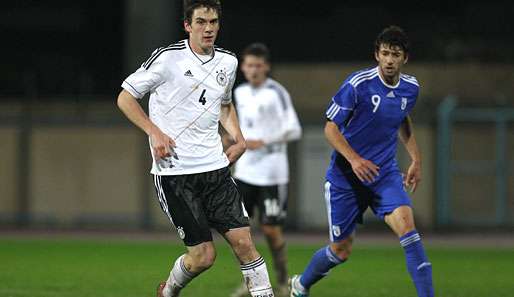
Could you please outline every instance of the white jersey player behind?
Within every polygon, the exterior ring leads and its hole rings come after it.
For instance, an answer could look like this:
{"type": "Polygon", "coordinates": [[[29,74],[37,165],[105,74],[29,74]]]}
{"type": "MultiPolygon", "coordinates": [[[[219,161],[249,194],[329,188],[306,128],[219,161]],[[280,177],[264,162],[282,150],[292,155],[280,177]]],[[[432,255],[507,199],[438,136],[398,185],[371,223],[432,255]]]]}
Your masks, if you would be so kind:
{"type": "Polygon", "coordinates": [[[236,107],[240,122],[240,126],[246,141],[261,140],[264,145],[258,148],[248,150],[236,163],[234,176],[240,180],[254,185],[265,186],[287,184],[289,180],[289,170],[287,152],[287,142],[299,139],[301,135],[301,127],[289,94],[283,86],[271,78],[268,78],[258,87],[246,82],[235,89],[236,107]]]}
{"type": "MultiPolygon", "coordinates": [[[[276,273],[278,286],[278,295],[287,295],[287,272],[285,242],[282,233],[282,226],[285,221],[287,206],[287,188],[289,180],[289,174],[287,150],[287,142],[301,138],[300,124],[289,94],[283,86],[268,76],[270,68],[268,48],[263,44],[256,43],[248,46],[242,53],[242,64],[241,69],[247,81],[235,89],[234,96],[242,132],[247,142],[247,152],[236,162],[234,175],[242,194],[248,214],[252,217],[255,209],[258,209],[260,226],[267,239],[273,258],[273,262],[276,273]]],[[[244,296],[245,291],[242,285],[243,289],[234,291],[233,296],[244,296]]]]}

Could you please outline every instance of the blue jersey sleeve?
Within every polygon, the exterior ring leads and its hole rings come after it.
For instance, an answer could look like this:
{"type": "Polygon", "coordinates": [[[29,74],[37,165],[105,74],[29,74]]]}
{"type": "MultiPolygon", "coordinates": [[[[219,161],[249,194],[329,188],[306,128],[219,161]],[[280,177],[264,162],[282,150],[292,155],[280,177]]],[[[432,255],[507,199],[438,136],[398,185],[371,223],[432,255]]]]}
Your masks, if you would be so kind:
{"type": "Polygon", "coordinates": [[[327,119],[334,122],[339,126],[346,122],[348,118],[352,113],[356,105],[356,93],[354,87],[349,83],[345,83],[339,90],[336,94],[332,99],[327,109],[326,114],[327,119]]]}
{"type": "Polygon", "coordinates": [[[420,90],[419,86],[418,86],[415,91],[414,100],[413,99],[414,103],[410,106],[409,105],[408,113],[409,115],[416,104],[419,96],[419,90],[420,90]]]}

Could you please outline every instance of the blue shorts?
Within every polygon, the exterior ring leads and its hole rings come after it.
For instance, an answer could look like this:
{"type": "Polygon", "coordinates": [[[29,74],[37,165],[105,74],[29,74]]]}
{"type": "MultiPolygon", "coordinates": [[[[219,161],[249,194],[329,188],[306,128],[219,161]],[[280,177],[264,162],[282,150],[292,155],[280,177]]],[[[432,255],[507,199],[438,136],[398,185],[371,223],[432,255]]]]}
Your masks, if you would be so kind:
{"type": "Polygon", "coordinates": [[[410,200],[404,188],[402,175],[399,171],[394,170],[387,173],[372,183],[366,185],[359,181],[353,173],[347,176],[344,181],[339,181],[337,186],[329,181],[325,182],[325,198],[327,206],[329,225],[330,238],[332,242],[343,240],[352,234],[356,227],[356,223],[362,223],[362,217],[367,208],[371,207],[372,211],[381,219],[386,215],[392,212],[397,208],[404,205],[411,206],[410,200]]]}

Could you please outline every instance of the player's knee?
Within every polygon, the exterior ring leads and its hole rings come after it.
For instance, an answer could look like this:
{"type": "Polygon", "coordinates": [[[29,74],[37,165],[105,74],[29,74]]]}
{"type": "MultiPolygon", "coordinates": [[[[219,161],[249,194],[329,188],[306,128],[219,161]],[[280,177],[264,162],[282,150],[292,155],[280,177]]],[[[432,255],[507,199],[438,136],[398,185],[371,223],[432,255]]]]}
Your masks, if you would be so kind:
{"type": "Polygon", "coordinates": [[[401,219],[397,225],[396,230],[395,230],[398,236],[401,237],[410,232],[415,230],[416,228],[414,222],[414,220],[410,219],[401,219]]]}
{"type": "Polygon", "coordinates": [[[208,269],[213,265],[215,261],[216,255],[215,253],[207,255],[206,255],[202,257],[200,263],[199,263],[201,268],[206,270],[207,269],[208,269]]]}
{"type": "Polygon", "coordinates": [[[414,231],[416,229],[414,225],[415,224],[407,224],[409,225],[405,225],[400,228],[397,233],[398,236],[401,237],[405,235],[410,232],[414,231]]]}
{"type": "Polygon", "coordinates": [[[254,249],[254,245],[251,239],[249,238],[242,238],[238,240],[237,241],[237,249],[240,251],[249,251],[253,249],[254,249]]]}
{"type": "Polygon", "coordinates": [[[240,260],[244,262],[252,259],[255,257],[256,251],[253,242],[251,239],[252,238],[248,238],[244,237],[246,238],[241,238],[236,241],[233,247],[234,250],[240,260]]]}
{"type": "Polygon", "coordinates": [[[395,233],[400,237],[416,229],[415,227],[414,218],[412,213],[412,209],[408,206],[401,206],[396,209],[390,214],[386,216],[386,221],[395,233]]]}
{"type": "Polygon", "coordinates": [[[340,260],[345,261],[349,258],[352,252],[352,246],[351,242],[344,240],[346,241],[336,242],[331,244],[330,247],[332,251],[340,260]]]}

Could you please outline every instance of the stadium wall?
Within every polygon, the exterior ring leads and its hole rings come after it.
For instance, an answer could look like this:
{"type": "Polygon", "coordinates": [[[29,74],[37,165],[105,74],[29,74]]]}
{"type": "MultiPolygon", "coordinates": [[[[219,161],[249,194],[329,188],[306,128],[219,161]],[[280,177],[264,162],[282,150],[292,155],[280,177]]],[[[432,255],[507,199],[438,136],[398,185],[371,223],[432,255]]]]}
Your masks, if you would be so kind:
{"type": "MultiPolygon", "coordinates": [[[[33,128],[30,139],[29,174],[24,181],[16,180],[20,169],[15,161],[18,157],[16,129],[0,129],[0,137],[8,141],[2,142],[1,153],[7,161],[1,163],[0,185],[3,189],[0,198],[1,219],[5,223],[15,220],[18,213],[18,182],[28,189],[30,225],[42,227],[77,227],[81,228],[100,227],[135,228],[142,226],[145,215],[152,221],[148,223],[153,227],[165,228],[170,225],[159,208],[148,171],[149,165],[146,138],[138,131],[130,127],[53,127],[44,126],[33,128]]],[[[322,190],[324,173],[330,152],[330,148],[323,138],[321,126],[306,126],[303,140],[298,143],[295,155],[290,157],[298,170],[292,173],[291,193],[298,193],[291,198],[296,208],[296,218],[290,218],[299,228],[314,229],[323,229],[326,224],[326,213],[322,190]]],[[[425,181],[415,196],[416,211],[421,224],[429,226],[432,224],[433,211],[433,189],[430,176],[431,165],[424,167],[425,181]]],[[[421,146],[432,142],[431,127],[421,127],[417,135],[421,146]]],[[[425,150],[423,164],[432,164],[431,154],[425,150]]]]}

